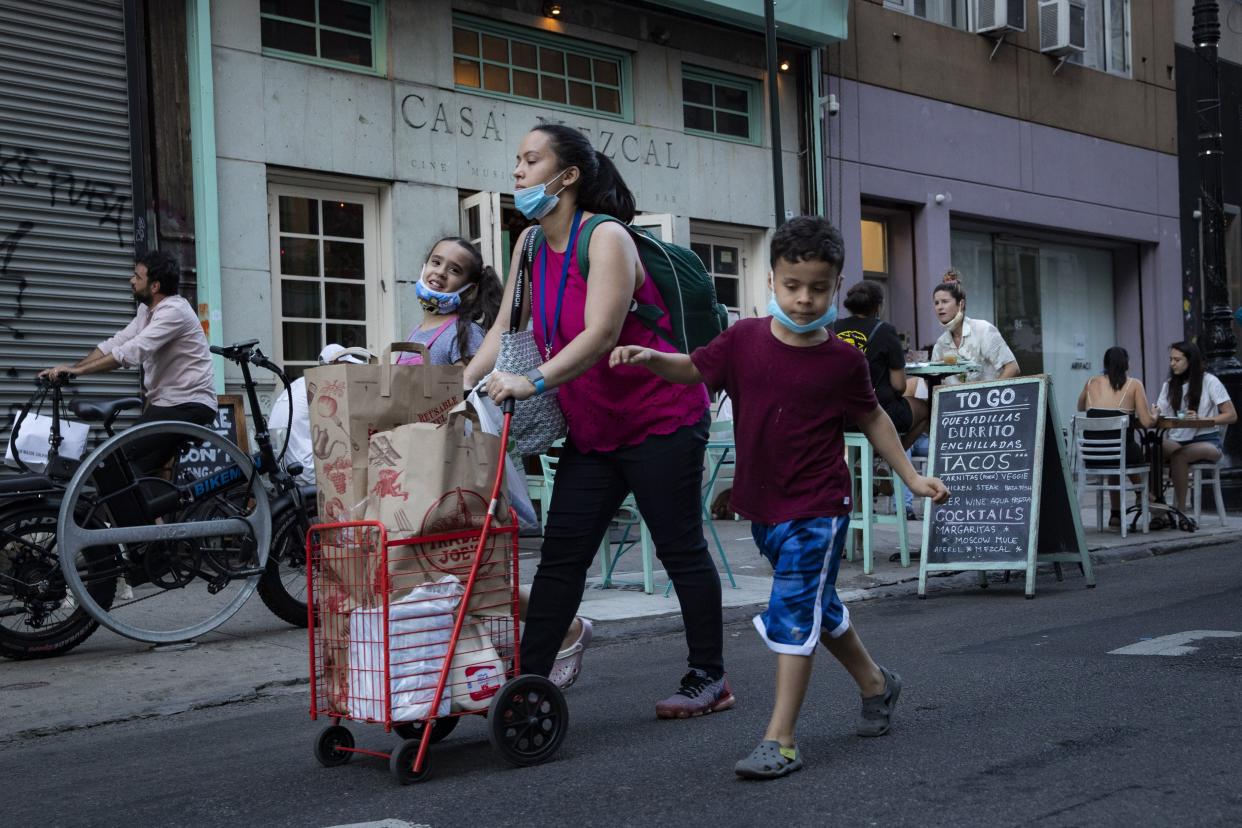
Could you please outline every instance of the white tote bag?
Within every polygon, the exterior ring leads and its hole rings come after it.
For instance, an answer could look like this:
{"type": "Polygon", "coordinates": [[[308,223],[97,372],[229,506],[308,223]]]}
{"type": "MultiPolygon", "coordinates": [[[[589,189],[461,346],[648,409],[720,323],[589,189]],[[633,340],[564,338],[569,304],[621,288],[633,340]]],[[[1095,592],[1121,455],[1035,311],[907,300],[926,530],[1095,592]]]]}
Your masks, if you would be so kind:
{"type": "MultiPolygon", "coordinates": [[[[11,438],[6,449],[4,461],[7,466],[18,467],[14,454],[32,471],[43,472],[47,467],[53,418],[44,414],[29,413],[22,422],[16,439],[11,438]]],[[[62,459],[80,460],[84,453],[89,427],[88,423],[72,422],[62,417],[59,424],[62,441],[57,451],[62,459]]],[[[14,427],[18,423],[15,416],[14,427]]]]}

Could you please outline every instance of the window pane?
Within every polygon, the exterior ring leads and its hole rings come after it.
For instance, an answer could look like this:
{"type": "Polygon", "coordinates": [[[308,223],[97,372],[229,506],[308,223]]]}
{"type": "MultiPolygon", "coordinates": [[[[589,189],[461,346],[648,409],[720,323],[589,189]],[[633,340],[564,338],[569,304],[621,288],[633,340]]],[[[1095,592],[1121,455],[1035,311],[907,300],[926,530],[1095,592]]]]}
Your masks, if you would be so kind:
{"type": "Polygon", "coordinates": [[[315,19],[315,0],[261,0],[261,14],[272,14],[302,20],[313,23],[315,19]]]}
{"type": "Polygon", "coordinates": [[[316,323],[303,323],[283,322],[282,327],[283,353],[285,360],[307,360],[317,362],[318,356],[324,346],[321,340],[320,325],[316,323]]]}
{"type": "Polygon", "coordinates": [[[536,47],[532,44],[515,41],[511,41],[510,44],[512,64],[516,66],[533,69],[538,69],[538,57],[536,47]]]}
{"type": "Polygon", "coordinates": [[[683,79],[683,97],[685,102],[706,105],[711,105],[713,101],[712,85],[708,83],[692,79],[683,79]]]}
{"type": "Polygon", "coordinates": [[[584,56],[575,54],[568,54],[566,60],[569,76],[575,78],[586,80],[591,80],[591,63],[590,59],[584,56]]]}
{"type": "Polygon", "coordinates": [[[509,77],[509,69],[504,66],[498,66],[490,64],[484,64],[483,69],[483,88],[489,91],[501,92],[506,94],[510,92],[509,77]]]}
{"type": "Polygon", "coordinates": [[[596,87],[595,91],[596,95],[596,109],[606,112],[619,113],[621,112],[619,93],[615,90],[602,87],[596,87]]]}
{"type": "Polygon", "coordinates": [[[479,35],[475,32],[454,27],[453,36],[454,52],[462,55],[475,56],[479,56],[479,35]]]}
{"type": "MultiPolygon", "coordinates": [[[[328,341],[339,344],[347,348],[352,347],[366,347],[366,326],[328,323],[326,327],[328,341]]],[[[318,350],[313,357],[317,360],[318,350]]]]}
{"type": "Polygon", "coordinates": [[[616,86],[620,86],[619,71],[618,64],[614,61],[598,59],[594,59],[594,77],[597,82],[616,86]]]}
{"type": "Polygon", "coordinates": [[[324,236],[336,236],[363,239],[363,204],[334,201],[324,201],[323,206],[324,236]]]}
{"type": "Polygon", "coordinates": [[[718,302],[730,307],[737,307],[739,303],[739,281],[735,279],[716,277],[714,281],[718,302]]]}
{"type": "Polygon", "coordinates": [[[364,245],[360,243],[331,241],[325,240],[323,244],[324,248],[324,277],[360,279],[364,277],[364,245]]]}
{"type": "Polygon", "coordinates": [[[743,138],[749,138],[750,134],[749,125],[749,120],[747,116],[728,113],[721,111],[716,114],[716,131],[721,134],[743,138]]]}
{"type": "Polygon", "coordinates": [[[569,84],[569,103],[574,106],[585,108],[593,108],[594,103],[591,84],[578,81],[571,81],[569,84]]]}
{"type": "Polygon", "coordinates": [[[319,0],[320,24],[333,27],[345,29],[367,35],[371,35],[371,6],[342,0],[319,0]]]}
{"type": "Polygon", "coordinates": [[[713,247],[713,262],[712,271],[717,274],[732,275],[738,275],[739,251],[737,247],[718,245],[713,247]]]}
{"type": "Polygon", "coordinates": [[[280,244],[280,262],[281,274],[319,277],[319,241],[315,239],[294,238],[282,236],[280,244]]]}
{"type": "Polygon", "coordinates": [[[480,216],[481,208],[477,206],[470,206],[466,212],[467,218],[468,236],[472,239],[480,238],[481,234],[481,218],[480,216]]]}
{"type": "Polygon", "coordinates": [[[883,221],[864,219],[861,224],[862,254],[863,270],[867,272],[884,273],[888,272],[887,261],[886,226],[883,221]]]}
{"type": "Polygon", "coordinates": [[[744,113],[749,113],[749,95],[745,90],[724,86],[715,86],[715,102],[718,107],[744,113]]]}
{"type": "Polygon", "coordinates": [[[540,52],[540,67],[543,71],[564,74],[564,54],[558,51],[541,47],[540,52]]]}
{"type": "Polygon", "coordinates": [[[1109,69],[1118,72],[1127,72],[1129,68],[1127,58],[1127,44],[1128,38],[1125,26],[1126,7],[1129,5],[1127,0],[1107,0],[1109,17],[1108,24],[1108,46],[1109,52],[1108,59],[1109,69]]]}
{"type": "Polygon", "coordinates": [[[565,103],[566,99],[565,82],[563,79],[545,75],[541,76],[541,99],[551,102],[565,103]]]}
{"type": "Polygon", "coordinates": [[[365,286],[359,284],[347,284],[326,282],[324,286],[325,294],[325,317],[335,319],[366,320],[365,286]]]}
{"type": "Polygon", "coordinates": [[[261,42],[264,47],[314,56],[316,54],[315,29],[311,26],[263,18],[261,28],[261,42]]]}
{"type": "Polygon", "coordinates": [[[513,72],[513,93],[519,95],[531,98],[538,98],[538,77],[535,73],[526,72],[515,69],[513,72]]]}
{"type": "Polygon", "coordinates": [[[454,81],[456,85],[478,88],[481,84],[480,75],[480,68],[478,63],[460,58],[454,59],[454,81]]]}
{"type": "Polygon", "coordinates": [[[372,41],[368,38],[359,37],[326,30],[320,30],[321,58],[368,67],[372,66],[372,41]]]}
{"type": "Polygon", "coordinates": [[[286,196],[280,196],[279,201],[279,228],[281,232],[314,234],[318,234],[318,200],[286,196]]]}
{"type": "Polygon", "coordinates": [[[685,128],[703,131],[714,131],[713,114],[711,110],[693,106],[687,104],[683,107],[684,115],[684,124],[685,128]]]}
{"type": "Polygon", "coordinates": [[[282,368],[290,382],[302,377],[304,373],[309,367],[314,367],[311,365],[291,365],[287,360],[282,368]]]}
{"type": "Polygon", "coordinates": [[[705,269],[710,269],[711,253],[711,246],[707,244],[699,242],[691,242],[691,250],[699,257],[705,269]]]}
{"type": "Polygon", "coordinates": [[[483,57],[487,60],[502,63],[508,63],[509,59],[508,44],[508,40],[505,38],[484,34],[482,37],[482,51],[483,57]]]}
{"type": "Polygon", "coordinates": [[[281,280],[281,312],[284,317],[320,318],[320,307],[319,282],[308,282],[288,280],[281,280]]]}

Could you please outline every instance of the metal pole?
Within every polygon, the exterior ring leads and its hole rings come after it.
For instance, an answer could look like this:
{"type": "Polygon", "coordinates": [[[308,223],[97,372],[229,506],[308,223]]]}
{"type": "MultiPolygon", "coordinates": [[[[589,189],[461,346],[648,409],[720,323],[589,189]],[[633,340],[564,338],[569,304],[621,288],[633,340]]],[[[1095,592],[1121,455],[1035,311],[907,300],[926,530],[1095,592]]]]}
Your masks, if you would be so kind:
{"type": "Polygon", "coordinates": [[[1198,86],[1196,110],[1200,168],[1202,297],[1203,315],[1199,339],[1208,370],[1219,377],[1242,374],[1242,366],[1236,358],[1237,341],[1233,332],[1226,277],[1223,196],[1223,155],[1220,110],[1219,73],[1217,47],[1220,37],[1219,11],[1217,0],[1195,0],[1193,8],[1193,34],[1198,65],[1196,74],[1198,86]]]}
{"type": "Polygon", "coordinates": [[[778,87],[778,76],[779,72],[775,26],[775,0],[764,0],[766,50],[767,54],[768,90],[770,119],[770,133],[772,153],[775,226],[779,228],[785,219],[783,176],[783,167],[781,155],[780,113],[778,87]]]}

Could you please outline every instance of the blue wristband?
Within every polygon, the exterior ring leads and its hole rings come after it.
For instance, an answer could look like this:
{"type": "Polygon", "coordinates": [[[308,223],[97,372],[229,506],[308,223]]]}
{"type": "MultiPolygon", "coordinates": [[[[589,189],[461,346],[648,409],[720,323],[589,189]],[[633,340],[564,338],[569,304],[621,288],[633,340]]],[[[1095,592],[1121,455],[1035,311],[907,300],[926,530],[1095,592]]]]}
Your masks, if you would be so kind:
{"type": "Polygon", "coordinates": [[[541,395],[546,391],[545,384],[545,379],[541,377],[533,382],[535,389],[536,395],[541,395]]]}

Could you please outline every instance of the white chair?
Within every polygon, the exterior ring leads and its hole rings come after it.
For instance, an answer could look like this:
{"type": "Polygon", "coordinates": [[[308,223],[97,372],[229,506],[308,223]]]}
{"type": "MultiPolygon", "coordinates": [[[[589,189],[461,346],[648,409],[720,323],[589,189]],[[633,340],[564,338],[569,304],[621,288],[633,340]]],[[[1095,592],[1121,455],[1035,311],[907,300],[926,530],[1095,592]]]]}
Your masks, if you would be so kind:
{"type": "MultiPolygon", "coordinates": [[[[1191,475],[1191,489],[1193,501],[1193,514],[1196,525],[1200,524],[1202,501],[1202,486],[1205,481],[1214,486],[1215,504],[1218,517],[1222,526],[1226,526],[1226,513],[1223,500],[1221,485],[1220,473],[1224,460],[1223,451],[1222,456],[1215,461],[1201,461],[1190,464],[1189,468],[1191,475]]],[[[1227,433],[1227,426],[1222,426],[1221,431],[1222,444],[1227,433]]]]}
{"type": "Polygon", "coordinates": [[[1104,417],[1090,417],[1080,414],[1073,417],[1073,447],[1074,477],[1080,494],[1094,491],[1096,495],[1097,530],[1104,531],[1104,493],[1116,491],[1122,508],[1120,531],[1123,538],[1127,536],[1127,524],[1124,505],[1127,499],[1127,492],[1137,492],[1141,510],[1140,523],[1142,533],[1149,532],[1149,514],[1147,492],[1150,469],[1148,465],[1126,466],[1126,450],[1127,432],[1130,422],[1130,416],[1104,417]],[[1131,482],[1130,476],[1138,477],[1138,482],[1131,482]]]}

